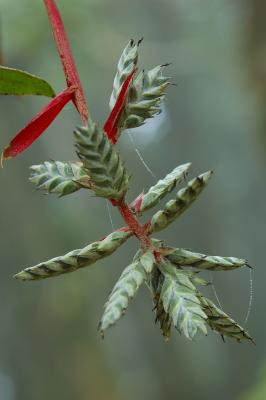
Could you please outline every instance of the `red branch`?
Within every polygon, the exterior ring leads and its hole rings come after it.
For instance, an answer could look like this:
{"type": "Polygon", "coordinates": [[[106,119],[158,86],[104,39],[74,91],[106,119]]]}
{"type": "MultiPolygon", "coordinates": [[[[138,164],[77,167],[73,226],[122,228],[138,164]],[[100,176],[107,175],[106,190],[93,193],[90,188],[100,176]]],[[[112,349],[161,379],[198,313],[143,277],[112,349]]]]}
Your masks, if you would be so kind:
{"type": "Polygon", "coordinates": [[[87,123],[89,116],[85,97],[84,93],[79,77],[68,39],[66,33],[63,22],[58,9],[54,0],[44,0],[48,15],[50,21],[58,51],[63,67],[68,87],[76,86],[76,90],[74,96],[73,101],[79,113],[84,124],[88,124],[87,123]]]}
{"type": "Polygon", "coordinates": [[[135,216],[132,210],[124,200],[123,200],[119,202],[112,201],[112,204],[117,207],[122,217],[127,225],[136,237],[140,240],[143,250],[145,250],[152,247],[152,244],[148,236],[147,225],[141,225],[137,218],[135,216]]]}

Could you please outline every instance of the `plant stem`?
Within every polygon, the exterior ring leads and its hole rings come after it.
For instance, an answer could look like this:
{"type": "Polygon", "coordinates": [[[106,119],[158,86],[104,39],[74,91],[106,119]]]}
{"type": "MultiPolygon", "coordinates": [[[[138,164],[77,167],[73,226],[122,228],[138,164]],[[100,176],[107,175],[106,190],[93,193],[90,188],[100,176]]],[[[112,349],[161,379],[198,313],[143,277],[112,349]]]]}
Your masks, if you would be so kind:
{"type": "Polygon", "coordinates": [[[152,243],[148,235],[148,233],[147,226],[143,225],[139,222],[131,208],[127,204],[124,199],[118,202],[112,200],[112,204],[117,207],[123,219],[127,225],[136,237],[140,240],[143,250],[146,250],[153,247],[152,243]]]}

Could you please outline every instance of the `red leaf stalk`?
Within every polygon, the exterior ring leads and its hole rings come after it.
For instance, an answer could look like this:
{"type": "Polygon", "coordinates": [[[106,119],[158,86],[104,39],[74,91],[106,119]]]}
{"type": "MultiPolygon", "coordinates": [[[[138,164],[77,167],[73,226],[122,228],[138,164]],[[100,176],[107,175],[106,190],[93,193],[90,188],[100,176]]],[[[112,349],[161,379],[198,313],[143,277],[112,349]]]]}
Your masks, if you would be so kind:
{"type": "Polygon", "coordinates": [[[28,125],[21,130],[4,150],[2,154],[2,160],[4,160],[16,156],[27,148],[43,133],[56,117],[67,103],[71,100],[73,100],[73,96],[75,91],[74,87],[66,89],[55,97],[49,103],[37,116],[32,119],[28,125]]]}

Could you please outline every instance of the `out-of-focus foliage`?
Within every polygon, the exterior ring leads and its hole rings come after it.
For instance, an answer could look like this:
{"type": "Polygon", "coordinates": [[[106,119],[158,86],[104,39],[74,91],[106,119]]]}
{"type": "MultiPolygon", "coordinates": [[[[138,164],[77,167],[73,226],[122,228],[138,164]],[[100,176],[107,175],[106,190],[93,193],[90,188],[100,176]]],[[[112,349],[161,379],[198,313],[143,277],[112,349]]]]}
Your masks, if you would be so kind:
{"type": "MultiPolygon", "coordinates": [[[[223,343],[213,334],[194,343],[186,343],[184,338],[175,337],[167,345],[158,336],[152,322],[149,300],[140,292],[129,313],[102,343],[96,332],[101,306],[124,267],[124,259],[135,253],[136,247],[133,239],[109,259],[86,271],[29,286],[12,280],[11,276],[20,268],[97,240],[111,229],[105,203],[88,196],[80,191],[76,197],[67,196],[59,200],[52,196],[44,197],[27,182],[29,166],[43,159],[74,159],[72,130],[80,122],[72,106],[67,107],[55,123],[31,149],[1,170],[1,241],[0,324],[0,398],[11,400],[92,398],[113,400],[142,398],[156,400],[176,398],[177,392],[183,400],[202,398],[220,400],[241,398],[256,382],[258,369],[265,357],[264,344],[266,333],[265,302],[265,200],[266,196],[265,151],[261,141],[265,136],[265,103],[258,90],[263,84],[254,85],[251,50],[261,42],[259,53],[263,59],[265,39],[251,41],[251,31],[259,20],[250,13],[256,1],[200,0],[130,1],[114,0],[58,0],[68,31],[93,118],[103,123],[108,113],[109,96],[119,54],[129,39],[144,36],[146,51],[142,53],[143,64],[150,68],[160,60],[172,63],[167,72],[173,76],[177,87],[171,87],[164,113],[131,133],[136,145],[156,176],[164,176],[178,164],[191,161],[195,171],[213,169],[216,175],[204,199],[198,201],[191,213],[180,218],[178,227],[169,228],[166,239],[170,245],[198,249],[204,253],[233,255],[247,259],[255,268],[253,309],[247,327],[256,339],[257,346],[223,343]]],[[[42,1],[22,0],[0,0],[2,28],[3,58],[6,65],[28,70],[45,78],[58,91],[66,87],[42,1]]],[[[215,276],[215,285],[225,311],[230,310],[234,319],[244,322],[249,296],[249,273],[243,270],[215,276]]],[[[0,98],[1,147],[48,101],[42,98],[0,98]]],[[[138,177],[130,182],[132,193],[139,193],[157,182],[143,167],[127,134],[124,134],[119,145],[131,173],[138,177]]],[[[112,221],[116,228],[122,225],[120,219],[112,210],[112,221]]]]}
{"type": "Polygon", "coordinates": [[[42,95],[52,97],[56,96],[51,86],[45,81],[41,78],[23,71],[11,68],[0,66],[0,95],[42,95]]]}

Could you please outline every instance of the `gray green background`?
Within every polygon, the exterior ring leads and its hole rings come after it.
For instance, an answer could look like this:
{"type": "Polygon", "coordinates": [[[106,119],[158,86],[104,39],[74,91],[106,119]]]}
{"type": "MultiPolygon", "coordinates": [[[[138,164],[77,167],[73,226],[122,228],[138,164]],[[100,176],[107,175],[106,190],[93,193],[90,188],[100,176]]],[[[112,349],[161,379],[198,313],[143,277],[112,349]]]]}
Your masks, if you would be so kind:
{"type": "MultiPolygon", "coordinates": [[[[170,87],[163,114],[144,127],[131,132],[137,147],[156,176],[162,177],[178,164],[192,161],[194,175],[212,168],[215,173],[208,188],[191,210],[160,236],[170,244],[211,254],[247,258],[254,267],[254,298],[247,328],[258,344],[224,342],[211,331],[207,338],[200,335],[194,343],[174,332],[170,343],[165,343],[155,325],[149,293],[142,289],[125,316],[102,340],[96,329],[108,294],[122,270],[130,261],[137,247],[134,238],[111,257],[87,269],[62,277],[35,283],[22,283],[11,279],[12,275],[22,268],[82,246],[99,238],[112,231],[105,202],[82,192],[60,199],[37,192],[28,181],[29,166],[48,159],[75,160],[72,132],[80,121],[72,105],[68,105],[53,124],[31,148],[14,160],[8,161],[0,172],[1,197],[0,232],[1,273],[0,286],[0,400],[71,400],[75,399],[116,400],[192,400],[196,399],[235,400],[264,400],[266,396],[266,352],[265,345],[266,323],[265,263],[266,127],[265,109],[266,99],[266,6],[259,0],[123,0],[58,0],[69,35],[93,118],[103,124],[108,114],[108,103],[117,61],[121,51],[129,39],[145,37],[140,49],[140,65],[148,68],[167,62],[172,63],[168,70],[177,86],[170,87]]],[[[64,77],[41,0],[0,0],[2,56],[5,65],[25,69],[46,78],[59,93],[65,86],[64,77]]],[[[215,286],[225,311],[243,324],[248,307],[250,286],[248,269],[213,274],[215,286]]],[[[1,97],[0,102],[0,148],[4,147],[19,129],[37,113],[49,100],[44,98],[13,98],[1,97]]],[[[118,145],[132,175],[130,199],[156,182],[140,162],[129,137],[126,133],[118,145]]],[[[118,228],[122,223],[116,211],[112,210],[113,223],[118,228]]]]}

